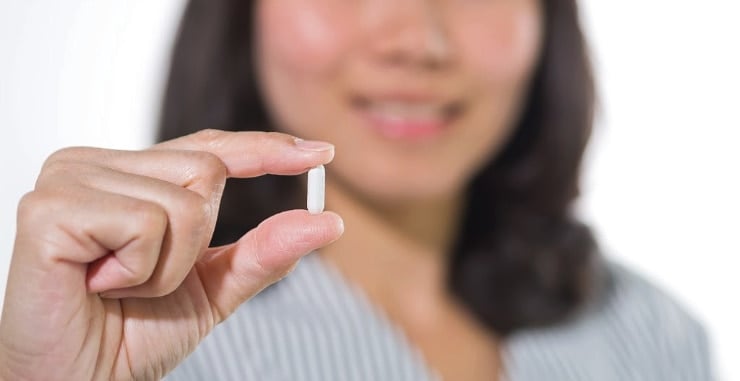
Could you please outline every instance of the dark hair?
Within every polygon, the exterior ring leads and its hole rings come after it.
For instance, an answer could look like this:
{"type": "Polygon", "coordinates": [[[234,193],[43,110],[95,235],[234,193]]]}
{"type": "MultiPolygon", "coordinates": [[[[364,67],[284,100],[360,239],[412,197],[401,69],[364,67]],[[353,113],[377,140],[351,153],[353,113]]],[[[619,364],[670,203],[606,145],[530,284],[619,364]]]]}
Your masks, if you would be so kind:
{"type": "MultiPolygon", "coordinates": [[[[471,181],[466,212],[451,258],[449,285],[453,293],[490,328],[502,335],[521,328],[551,324],[563,320],[579,309],[593,292],[601,278],[596,244],[588,229],[571,215],[571,205],[578,192],[580,162],[591,131],[595,93],[591,70],[574,0],[543,0],[545,25],[543,50],[516,130],[508,145],[471,181]]],[[[206,128],[230,130],[273,130],[255,79],[252,35],[254,26],[254,2],[241,0],[191,0],[186,8],[175,46],[158,139],[167,140],[206,128]]],[[[290,177],[267,176],[247,181],[229,180],[212,243],[221,244],[235,240],[270,215],[286,209],[301,207],[298,180],[290,177]]]]}

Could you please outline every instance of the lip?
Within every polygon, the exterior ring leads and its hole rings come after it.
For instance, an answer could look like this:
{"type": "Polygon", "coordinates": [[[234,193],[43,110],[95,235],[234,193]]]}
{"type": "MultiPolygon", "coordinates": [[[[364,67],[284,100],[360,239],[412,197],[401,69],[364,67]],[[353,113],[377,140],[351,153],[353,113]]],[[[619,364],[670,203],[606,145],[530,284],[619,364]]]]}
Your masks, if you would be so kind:
{"type": "Polygon", "coordinates": [[[388,94],[364,96],[360,95],[352,97],[350,102],[353,109],[368,128],[391,140],[413,141],[430,140],[438,137],[446,132],[463,111],[462,102],[450,100],[425,94],[406,92],[397,92],[388,94]]]}

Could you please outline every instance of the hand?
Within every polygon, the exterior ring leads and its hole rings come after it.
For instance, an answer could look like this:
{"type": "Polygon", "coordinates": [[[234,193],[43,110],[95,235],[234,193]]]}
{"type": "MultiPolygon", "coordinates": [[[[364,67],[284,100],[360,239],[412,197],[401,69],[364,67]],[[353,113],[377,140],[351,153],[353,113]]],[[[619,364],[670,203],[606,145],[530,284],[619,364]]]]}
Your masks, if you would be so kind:
{"type": "Polygon", "coordinates": [[[296,175],[333,159],[333,147],[312,142],[297,142],[286,134],[254,132],[227,132],[207,130],[136,152],[71,147],[53,154],[44,165],[35,188],[19,202],[17,232],[0,329],[0,378],[10,380],[90,380],[159,379],[183,360],[210,331],[244,301],[287,274],[301,256],[335,240],[342,234],[343,224],[338,215],[328,212],[313,216],[302,210],[289,211],[270,217],[233,244],[209,249],[224,185],[228,177],[248,178],[267,174],[296,175]]]}

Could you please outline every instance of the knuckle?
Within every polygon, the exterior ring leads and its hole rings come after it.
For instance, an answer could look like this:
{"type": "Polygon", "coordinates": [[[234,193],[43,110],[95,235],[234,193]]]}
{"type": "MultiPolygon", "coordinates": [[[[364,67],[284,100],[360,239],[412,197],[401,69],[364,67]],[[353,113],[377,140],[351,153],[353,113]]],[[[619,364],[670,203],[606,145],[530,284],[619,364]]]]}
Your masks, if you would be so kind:
{"type": "Polygon", "coordinates": [[[289,270],[290,263],[285,263],[282,261],[275,261],[274,258],[292,257],[293,249],[289,242],[274,231],[258,226],[254,235],[249,236],[253,240],[251,246],[255,248],[254,259],[254,264],[260,274],[268,275],[272,278],[276,277],[280,278],[286,274],[289,270]]]}
{"type": "Polygon", "coordinates": [[[215,181],[221,181],[226,178],[227,170],[225,163],[217,156],[209,152],[201,151],[193,151],[189,154],[193,157],[194,166],[193,177],[200,178],[214,182],[215,181]]]}
{"type": "Polygon", "coordinates": [[[70,247],[81,248],[76,240],[70,240],[70,231],[60,230],[56,222],[55,216],[64,212],[65,207],[70,201],[59,193],[36,191],[32,191],[23,196],[18,205],[16,239],[20,241],[21,237],[33,240],[34,251],[39,257],[47,260],[59,257],[69,252],[70,247]]]}
{"type": "Polygon", "coordinates": [[[79,147],[66,147],[57,150],[50,155],[46,160],[44,165],[52,163],[56,161],[69,160],[80,156],[80,152],[81,148],[79,147]]]}
{"type": "Polygon", "coordinates": [[[261,257],[260,254],[256,254],[253,262],[253,267],[255,271],[261,278],[265,278],[269,279],[274,276],[275,271],[266,267],[265,266],[261,257]]]}
{"type": "Polygon", "coordinates": [[[188,232],[194,240],[199,239],[201,234],[205,231],[213,215],[211,204],[197,193],[186,190],[178,197],[173,201],[172,212],[174,216],[182,225],[189,227],[188,232]]]}
{"type": "Polygon", "coordinates": [[[142,232],[149,232],[161,234],[165,230],[168,223],[168,218],[165,209],[156,203],[143,200],[134,200],[130,207],[130,211],[137,222],[137,225],[142,232]]]}
{"type": "Polygon", "coordinates": [[[265,263],[263,256],[264,255],[261,247],[259,234],[255,234],[248,237],[252,240],[251,246],[256,248],[251,261],[251,267],[259,276],[264,277],[269,277],[274,273],[274,269],[273,269],[265,263]]]}
{"type": "Polygon", "coordinates": [[[53,183],[55,184],[60,181],[67,182],[78,177],[81,171],[80,164],[65,160],[55,160],[44,164],[40,175],[36,182],[36,188],[42,188],[53,183]]]}
{"type": "Polygon", "coordinates": [[[58,150],[54,152],[46,159],[42,168],[44,168],[49,164],[56,162],[72,161],[81,160],[89,157],[97,152],[102,151],[99,149],[88,147],[66,147],[58,150]]]}
{"type": "Polygon", "coordinates": [[[49,219],[61,210],[68,208],[71,203],[75,203],[68,196],[57,191],[34,190],[24,195],[18,203],[17,216],[19,226],[23,225],[36,226],[45,225],[52,219],[49,219]]]}
{"type": "Polygon", "coordinates": [[[208,216],[210,216],[210,204],[201,196],[194,192],[188,190],[181,193],[176,202],[176,206],[178,210],[187,215],[189,219],[195,222],[204,222],[203,220],[208,216]]]}
{"type": "Polygon", "coordinates": [[[48,185],[53,182],[62,181],[68,181],[72,179],[80,180],[94,168],[96,163],[104,161],[108,155],[112,155],[112,151],[88,147],[67,147],[59,150],[50,155],[44,162],[41,168],[40,174],[36,182],[36,187],[43,187],[48,185]]]}
{"type": "Polygon", "coordinates": [[[283,142],[287,143],[295,141],[295,137],[281,132],[270,131],[268,132],[260,132],[261,136],[258,137],[266,142],[283,142]]]}
{"type": "Polygon", "coordinates": [[[49,177],[52,177],[57,174],[62,172],[67,171],[70,164],[69,160],[63,159],[60,157],[55,157],[51,156],[44,163],[41,170],[41,174],[39,177],[39,181],[49,177]]]}
{"type": "Polygon", "coordinates": [[[191,135],[192,139],[197,143],[199,143],[205,146],[212,146],[216,142],[217,142],[224,132],[220,130],[207,128],[207,129],[199,130],[191,135]]]}
{"type": "Polygon", "coordinates": [[[48,197],[37,191],[33,191],[25,194],[19,201],[17,211],[17,217],[19,226],[26,222],[33,224],[36,222],[41,220],[40,217],[42,217],[49,208],[50,205],[48,197]]]}
{"type": "Polygon", "coordinates": [[[275,282],[279,281],[283,279],[289,275],[294,271],[298,264],[298,262],[295,262],[282,269],[282,271],[277,272],[275,282]]]}

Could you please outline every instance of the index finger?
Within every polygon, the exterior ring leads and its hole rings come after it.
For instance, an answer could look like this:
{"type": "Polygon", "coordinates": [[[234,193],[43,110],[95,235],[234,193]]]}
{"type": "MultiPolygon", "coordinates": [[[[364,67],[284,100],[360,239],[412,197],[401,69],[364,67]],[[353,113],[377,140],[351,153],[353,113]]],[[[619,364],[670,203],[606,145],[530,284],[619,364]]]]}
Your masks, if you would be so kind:
{"type": "Polygon", "coordinates": [[[273,132],[247,131],[234,132],[206,129],[192,134],[155,145],[149,150],[179,150],[209,152],[222,161],[226,168],[228,177],[243,178],[260,176],[266,174],[289,175],[296,175],[304,172],[313,167],[330,162],[334,155],[334,146],[326,142],[302,140],[288,134],[273,132]]]}

